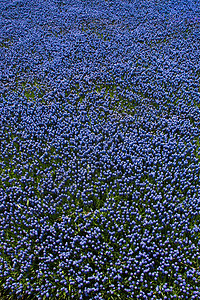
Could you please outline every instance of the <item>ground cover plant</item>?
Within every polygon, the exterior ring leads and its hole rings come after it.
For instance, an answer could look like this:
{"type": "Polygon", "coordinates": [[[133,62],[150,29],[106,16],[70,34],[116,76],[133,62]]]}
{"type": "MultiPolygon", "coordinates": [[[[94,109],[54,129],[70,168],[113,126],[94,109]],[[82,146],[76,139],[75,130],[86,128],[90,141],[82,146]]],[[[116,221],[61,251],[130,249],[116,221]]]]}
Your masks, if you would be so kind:
{"type": "Polygon", "coordinates": [[[0,0],[0,206],[0,292],[3,299],[200,299],[200,84],[200,6],[198,1],[192,0],[164,1],[148,0],[83,0],[20,0],[14,1],[0,0]]]}

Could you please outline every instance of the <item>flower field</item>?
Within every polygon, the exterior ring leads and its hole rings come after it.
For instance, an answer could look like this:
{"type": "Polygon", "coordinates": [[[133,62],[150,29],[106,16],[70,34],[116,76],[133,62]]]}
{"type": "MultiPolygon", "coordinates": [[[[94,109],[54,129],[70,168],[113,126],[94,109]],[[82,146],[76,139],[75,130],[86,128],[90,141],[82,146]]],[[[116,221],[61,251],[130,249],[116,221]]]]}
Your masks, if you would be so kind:
{"type": "Polygon", "coordinates": [[[200,299],[200,2],[193,0],[161,1],[151,0],[0,0],[0,299],[45,300],[97,300],[200,299]]]}

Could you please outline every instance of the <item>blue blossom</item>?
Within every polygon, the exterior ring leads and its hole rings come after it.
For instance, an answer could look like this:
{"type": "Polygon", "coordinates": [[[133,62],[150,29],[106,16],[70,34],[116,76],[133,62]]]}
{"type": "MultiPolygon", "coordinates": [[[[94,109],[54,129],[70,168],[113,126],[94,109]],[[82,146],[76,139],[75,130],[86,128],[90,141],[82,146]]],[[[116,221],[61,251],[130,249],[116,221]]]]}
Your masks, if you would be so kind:
{"type": "Polygon", "coordinates": [[[199,299],[199,292],[199,161],[199,77],[198,5],[191,2],[192,14],[184,1],[179,1],[173,11],[170,3],[154,5],[152,1],[136,3],[124,1],[75,1],[63,1],[41,2],[33,5],[22,1],[2,3],[0,46],[2,62],[0,69],[0,225],[1,244],[0,249],[0,275],[2,287],[14,295],[33,295],[38,299],[64,297],[69,294],[72,299],[106,299],[111,296],[144,299],[171,298],[176,294],[182,299],[199,299]]]}

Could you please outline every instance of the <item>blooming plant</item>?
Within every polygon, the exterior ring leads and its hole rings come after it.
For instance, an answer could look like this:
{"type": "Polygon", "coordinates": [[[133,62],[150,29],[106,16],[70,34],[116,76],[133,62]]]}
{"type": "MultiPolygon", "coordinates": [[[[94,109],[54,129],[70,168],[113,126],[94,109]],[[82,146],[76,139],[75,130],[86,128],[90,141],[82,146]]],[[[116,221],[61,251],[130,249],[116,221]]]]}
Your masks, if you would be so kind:
{"type": "Polygon", "coordinates": [[[0,292],[3,299],[166,299],[200,299],[200,119],[199,2],[192,0],[167,1],[99,0],[41,0],[19,1],[0,0],[0,207],[0,292]]]}

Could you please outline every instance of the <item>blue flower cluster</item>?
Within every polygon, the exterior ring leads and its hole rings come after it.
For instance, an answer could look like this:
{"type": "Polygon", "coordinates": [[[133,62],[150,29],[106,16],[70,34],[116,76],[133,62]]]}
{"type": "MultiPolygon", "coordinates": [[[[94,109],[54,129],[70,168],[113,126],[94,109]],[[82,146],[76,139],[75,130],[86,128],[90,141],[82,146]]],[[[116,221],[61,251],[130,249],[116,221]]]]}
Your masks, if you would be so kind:
{"type": "Polygon", "coordinates": [[[47,0],[0,1],[0,227],[0,292],[31,299],[101,299],[200,299],[200,77],[199,43],[200,9],[199,1],[175,1],[91,0],[47,0]]]}

